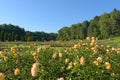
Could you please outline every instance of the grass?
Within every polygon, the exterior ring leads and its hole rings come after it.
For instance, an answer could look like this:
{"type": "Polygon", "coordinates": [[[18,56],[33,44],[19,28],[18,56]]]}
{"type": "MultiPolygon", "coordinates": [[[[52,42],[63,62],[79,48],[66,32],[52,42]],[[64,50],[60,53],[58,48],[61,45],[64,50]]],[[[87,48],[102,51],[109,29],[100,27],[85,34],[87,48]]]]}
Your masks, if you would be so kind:
{"type": "Polygon", "coordinates": [[[112,37],[112,38],[101,40],[97,41],[100,42],[107,46],[108,45],[112,46],[113,47],[117,47],[115,48],[120,47],[120,37],[112,37]]]}

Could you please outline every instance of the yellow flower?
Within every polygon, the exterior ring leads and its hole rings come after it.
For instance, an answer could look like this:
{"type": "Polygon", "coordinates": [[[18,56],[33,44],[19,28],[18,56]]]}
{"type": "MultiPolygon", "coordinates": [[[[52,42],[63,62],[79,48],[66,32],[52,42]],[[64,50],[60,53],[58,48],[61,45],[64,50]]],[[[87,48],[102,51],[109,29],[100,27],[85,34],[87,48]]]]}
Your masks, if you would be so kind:
{"type": "Polygon", "coordinates": [[[0,80],[5,80],[5,75],[2,73],[0,73],[0,80]]]}
{"type": "Polygon", "coordinates": [[[66,58],[65,61],[65,63],[68,63],[70,61],[69,58],[66,58]]]}
{"type": "Polygon", "coordinates": [[[57,58],[57,54],[55,52],[52,56],[52,58],[55,58],[53,59],[57,58]]]}
{"type": "Polygon", "coordinates": [[[117,53],[120,53],[120,48],[118,48],[116,49],[117,53]]]}
{"type": "Polygon", "coordinates": [[[111,64],[109,62],[105,62],[105,66],[106,64],[105,68],[108,70],[112,69],[111,68],[111,64]]]}
{"type": "Polygon", "coordinates": [[[62,77],[58,78],[58,80],[65,80],[63,79],[65,78],[62,77]]]}
{"type": "Polygon", "coordinates": [[[33,56],[37,56],[37,53],[35,52],[32,53],[33,56]]]}
{"type": "Polygon", "coordinates": [[[95,37],[92,37],[92,40],[95,40],[95,37]]]}
{"type": "Polygon", "coordinates": [[[19,60],[17,59],[15,62],[15,64],[18,64],[19,60]]]}
{"type": "Polygon", "coordinates": [[[111,76],[114,76],[115,74],[116,73],[111,73],[111,76]]]}
{"type": "Polygon", "coordinates": [[[14,72],[15,75],[19,75],[20,73],[20,71],[17,67],[14,72]]]}
{"type": "Polygon", "coordinates": [[[15,53],[13,56],[15,58],[19,57],[17,56],[19,55],[15,53]]]}
{"type": "Polygon", "coordinates": [[[106,49],[106,52],[109,53],[109,49],[106,49]]]}
{"type": "Polygon", "coordinates": [[[86,46],[88,44],[84,43],[83,42],[82,46],[86,46]]]}
{"type": "Polygon", "coordinates": [[[34,56],[34,60],[38,63],[39,61],[38,56],[34,56]]]}
{"type": "Polygon", "coordinates": [[[99,65],[99,63],[96,59],[95,61],[92,62],[97,66],[99,65]]]}
{"type": "Polygon", "coordinates": [[[112,49],[112,51],[115,51],[116,50],[113,46],[112,49]]]}
{"type": "Polygon", "coordinates": [[[31,74],[33,77],[37,76],[38,68],[38,63],[34,63],[32,66],[31,70],[31,74]]]}
{"type": "Polygon", "coordinates": [[[109,70],[111,69],[111,65],[106,65],[106,69],[109,70]]]}
{"type": "Polygon", "coordinates": [[[83,65],[85,64],[85,58],[82,56],[80,59],[80,64],[83,65]]]}
{"type": "Polygon", "coordinates": [[[86,41],[87,39],[89,42],[90,38],[91,37],[86,37],[86,41]]]}
{"type": "Polygon", "coordinates": [[[117,53],[120,53],[120,51],[117,51],[117,53]]]}
{"type": "Polygon", "coordinates": [[[63,57],[63,53],[60,52],[59,55],[60,59],[61,58],[63,57]]]}
{"type": "Polygon", "coordinates": [[[5,53],[2,51],[0,51],[0,55],[3,55],[5,53]]]}
{"type": "Polygon", "coordinates": [[[92,40],[90,44],[92,46],[96,45],[97,44],[96,40],[92,40]]]}
{"type": "Polygon", "coordinates": [[[75,44],[73,48],[76,49],[78,48],[78,45],[75,44]]]}
{"type": "Polygon", "coordinates": [[[11,52],[16,53],[18,51],[13,47],[11,47],[11,52]]]}
{"type": "Polygon", "coordinates": [[[101,48],[105,47],[103,46],[105,45],[101,45],[101,48]]]}
{"type": "Polygon", "coordinates": [[[105,62],[105,65],[109,65],[110,63],[109,62],[105,62]]]}
{"type": "Polygon", "coordinates": [[[8,61],[8,57],[4,57],[4,61],[7,62],[8,61]]]}
{"type": "Polygon", "coordinates": [[[61,69],[64,69],[66,67],[62,66],[61,65],[61,69]]]}
{"type": "Polygon", "coordinates": [[[76,60],[75,62],[73,62],[74,67],[77,67],[78,63],[76,60]]]}
{"type": "Polygon", "coordinates": [[[67,54],[67,50],[63,51],[67,54]]]}
{"type": "Polygon", "coordinates": [[[39,53],[42,49],[40,46],[38,49],[37,47],[37,52],[39,53]]]}
{"type": "Polygon", "coordinates": [[[102,57],[98,57],[97,60],[98,62],[102,62],[102,57]]]}
{"type": "Polygon", "coordinates": [[[71,61],[68,65],[67,69],[69,70],[73,67],[73,63],[71,61]]]}

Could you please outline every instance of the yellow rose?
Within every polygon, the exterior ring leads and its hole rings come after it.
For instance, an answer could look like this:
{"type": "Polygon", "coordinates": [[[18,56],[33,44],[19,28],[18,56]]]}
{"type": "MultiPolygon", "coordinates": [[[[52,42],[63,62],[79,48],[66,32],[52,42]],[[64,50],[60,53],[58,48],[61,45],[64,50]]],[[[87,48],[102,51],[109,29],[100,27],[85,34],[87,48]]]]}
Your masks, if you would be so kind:
{"type": "Polygon", "coordinates": [[[19,75],[20,73],[20,71],[17,67],[14,72],[15,75],[19,75]]]}

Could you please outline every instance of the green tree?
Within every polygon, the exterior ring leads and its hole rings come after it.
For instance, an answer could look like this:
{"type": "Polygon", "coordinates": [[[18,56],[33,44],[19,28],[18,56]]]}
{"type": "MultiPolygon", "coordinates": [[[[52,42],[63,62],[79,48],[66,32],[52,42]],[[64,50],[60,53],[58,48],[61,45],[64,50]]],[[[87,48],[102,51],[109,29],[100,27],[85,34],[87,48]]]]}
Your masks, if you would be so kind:
{"type": "Polygon", "coordinates": [[[81,27],[81,24],[79,23],[77,24],[73,24],[70,28],[70,38],[73,39],[80,39],[81,35],[81,31],[80,33],[81,29],[80,31],[81,27]]]}
{"type": "Polygon", "coordinates": [[[11,34],[9,32],[8,37],[8,41],[9,41],[13,40],[11,38],[11,34]]]}
{"type": "Polygon", "coordinates": [[[32,36],[28,36],[27,39],[27,41],[33,41],[33,37],[32,36]]]}
{"type": "Polygon", "coordinates": [[[4,33],[5,32],[1,31],[1,39],[0,40],[3,41],[4,41],[4,33]]]}
{"type": "Polygon", "coordinates": [[[4,33],[4,41],[8,40],[7,39],[7,33],[4,33]]]}
{"type": "Polygon", "coordinates": [[[56,37],[60,40],[70,40],[69,33],[69,27],[64,27],[58,31],[58,37],[56,37]]]}
{"type": "Polygon", "coordinates": [[[115,9],[111,12],[110,18],[111,22],[112,29],[111,27],[112,35],[115,36],[119,36],[120,34],[120,11],[119,11],[115,9]]]}
{"type": "Polygon", "coordinates": [[[87,35],[91,37],[94,37],[92,36],[97,37],[99,38],[100,34],[99,26],[98,23],[100,18],[101,17],[98,16],[94,17],[94,19],[90,21],[90,23],[88,29],[87,35]]]}
{"type": "Polygon", "coordinates": [[[83,35],[82,39],[85,39],[87,36],[87,34],[89,23],[88,21],[84,21],[82,24],[82,37],[83,35]]]}
{"type": "Polygon", "coordinates": [[[15,38],[16,41],[20,39],[19,38],[17,34],[16,33],[15,38]]]}
{"type": "Polygon", "coordinates": [[[15,40],[14,36],[15,37],[14,31],[13,33],[12,31],[12,34],[11,38],[13,42],[15,40]]]}
{"type": "Polygon", "coordinates": [[[110,15],[111,14],[104,13],[101,17],[99,21],[100,30],[101,34],[100,33],[101,38],[109,38],[110,37],[112,32],[111,29],[110,15]]]}

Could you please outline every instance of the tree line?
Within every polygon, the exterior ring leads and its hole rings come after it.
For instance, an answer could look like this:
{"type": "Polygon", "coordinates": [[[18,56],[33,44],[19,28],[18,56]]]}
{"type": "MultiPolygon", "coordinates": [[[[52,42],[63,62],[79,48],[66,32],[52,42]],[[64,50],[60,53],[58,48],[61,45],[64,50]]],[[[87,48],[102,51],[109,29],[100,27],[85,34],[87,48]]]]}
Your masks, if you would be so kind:
{"type": "Polygon", "coordinates": [[[96,16],[92,19],[90,21],[86,21],[88,20],[81,22],[83,23],[72,24],[70,27],[66,26],[62,28],[59,31],[58,29],[58,33],[53,33],[37,32],[25,31],[24,28],[19,28],[21,27],[10,24],[1,24],[0,27],[0,41],[42,41],[47,40],[45,41],[56,40],[69,40],[84,39],[88,36],[91,37],[95,37],[99,39],[104,39],[117,36],[120,36],[120,11],[116,9],[113,10],[113,11],[109,13],[105,13],[100,16],[96,16]]]}
{"type": "Polygon", "coordinates": [[[57,36],[57,33],[52,33],[38,32],[25,31],[24,28],[19,28],[21,27],[10,24],[1,24],[0,27],[0,41],[44,41],[44,40],[48,41],[52,40],[56,40],[57,36]]]}
{"type": "Polygon", "coordinates": [[[60,40],[69,40],[80,39],[84,39],[88,36],[92,37],[93,36],[98,38],[99,39],[104,39],[116,36],[120,36],[120,11],[116,9],[113,10],[113,11],[109,13],[105,13],[100,16],[95,16],[92,20],[88,21],[87,20],[82,22],[83,23],[72,24],[70,27],[66,26],[62,28],[58,31],[58,34],[57,39],[60,40]]]}

